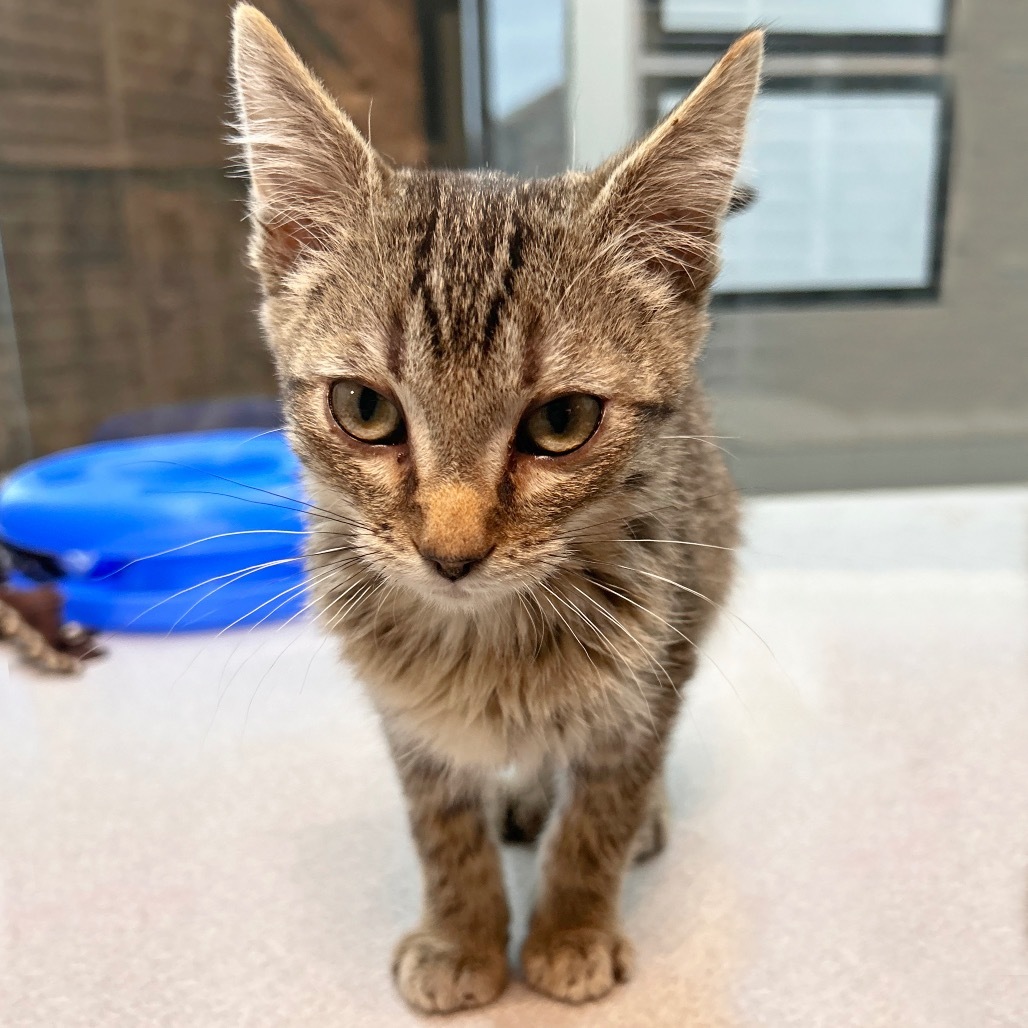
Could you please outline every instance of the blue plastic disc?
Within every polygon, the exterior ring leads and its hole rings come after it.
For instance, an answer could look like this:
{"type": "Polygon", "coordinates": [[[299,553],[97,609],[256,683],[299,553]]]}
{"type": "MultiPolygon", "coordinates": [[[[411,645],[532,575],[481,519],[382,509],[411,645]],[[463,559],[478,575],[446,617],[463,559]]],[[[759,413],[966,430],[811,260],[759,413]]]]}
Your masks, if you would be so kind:
{"type": "Polygon", "coordinates": [[[100,629],[149,632],[220,628],[281,620],[297,612],[304,603],[300,554],[303,526],[298,464],[280,432],[259,434],[243,429],[123,440],[88,445],[31,462],[11,474],[0,488],[0,534],[11,543],[55,556],[67,575],[58,583],[66,598],[66,618],[100,629]]]}

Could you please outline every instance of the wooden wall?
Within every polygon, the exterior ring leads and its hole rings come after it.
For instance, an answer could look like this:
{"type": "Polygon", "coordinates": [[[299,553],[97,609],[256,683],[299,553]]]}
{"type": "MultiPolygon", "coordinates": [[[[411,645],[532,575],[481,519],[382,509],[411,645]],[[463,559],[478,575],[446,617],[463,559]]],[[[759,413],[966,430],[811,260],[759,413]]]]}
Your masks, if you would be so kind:
{"type": "MultiPolygon", "coordinates": [[[[226,144],[229,2],[208,0],[5,0],[0,26],[0,228],[33,449],[38,454],[81,442],[108,415],[168,402],[271,391],[272,381],[252,317],[257,295],[243,264],[242,183],[225,176],[229,155],[226,144]]],[[[425,160],[420,55],[412,0],[267,0],[262,5],[362,127],[366,127],[370,100],[374,96],[373,142],[397,161],[415,163],[425,160]]],[[[0,431],[0,467],[5,463],[4,434],[0,431]]],[[[0,340],[0,356],[11,350],[10,341],[0,340]]],[[[0,405],[9,392],[0,381],[0,405]]],[[[0,376],[12,373],[0,359],[0,376]]]]}

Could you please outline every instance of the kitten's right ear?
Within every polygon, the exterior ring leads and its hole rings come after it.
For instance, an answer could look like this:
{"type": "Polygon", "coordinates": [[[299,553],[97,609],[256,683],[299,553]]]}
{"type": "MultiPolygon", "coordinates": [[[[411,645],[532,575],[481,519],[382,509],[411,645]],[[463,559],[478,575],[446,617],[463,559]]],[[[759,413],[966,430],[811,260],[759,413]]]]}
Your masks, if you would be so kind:
{"type": "Polygon", "coordinates": [[[720,231],[726,214],[747,206],[746,188],[732,188],[741,155],[748,114],[760,81],[764,37],[761,31],[753,31],[739,39],[686,99],[643,140],[600,167],[593,175],[601,187],[591,207],[602,232],[616,244],[621,253],[645,267],[672,288],[670,295],[679,299],[704,300],[718,270],[720,231]]]}
{"type": "Polygon", "coordinates": [[[250,256],[267,292],[273,292],[278,282],[305,252],[324,249],[333,234],[365,218],[372,194],[382,187],[388,168],[264,14],[244,2],[233,10],[232,56],[238,135],[250,181],[250,215],[253,223],[250,256]]]}

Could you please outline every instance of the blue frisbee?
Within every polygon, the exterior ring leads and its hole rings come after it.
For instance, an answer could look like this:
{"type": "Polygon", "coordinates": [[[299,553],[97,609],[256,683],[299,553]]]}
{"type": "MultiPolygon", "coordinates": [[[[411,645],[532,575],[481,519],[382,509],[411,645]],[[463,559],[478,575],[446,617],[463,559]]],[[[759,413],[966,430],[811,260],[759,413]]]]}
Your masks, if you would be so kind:
{"type": "Polygon", "coordinates": [[[57,582],[66,599],[66,617],[97,629],[148,632],[223,628],[282,620],[299,611],[305,602],[300,559],[304,511],[298,465],[280,432],[256,433],[246,428],[94,443],[31,462],[11,474],[0,488],[0,536],[15,545],[54,556],[65,575],[57,582]]]}

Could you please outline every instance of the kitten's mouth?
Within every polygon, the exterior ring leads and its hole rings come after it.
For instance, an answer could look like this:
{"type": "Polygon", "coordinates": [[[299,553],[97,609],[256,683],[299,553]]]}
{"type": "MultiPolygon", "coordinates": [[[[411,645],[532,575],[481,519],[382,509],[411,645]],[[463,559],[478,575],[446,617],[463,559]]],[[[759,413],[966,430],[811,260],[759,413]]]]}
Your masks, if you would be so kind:
{"type": "Polygon", "coordinates": [[[497,598],[505,591],[502,583],[493,579],[476,568],[467,573],[454,578],[441,574],[434,570],[419,577],[417,584],[418,592],[428,599],[444,606],[466,610],[487,605],[497,598]]]}
{"type": "Polygon", "coordinates": [[[430,588],[432,595],[452,600],[465,600],[471,598],[475,592],[462,582],[448,582],[441,580],[435,581],[434,579],[430,588]]]}
{"type": "Polygon", "coordinates": [[[410,556],[417,558],[392,566],[386,565],[387,576],[424,602],[455,611],[481,611],[504,602],[547,575],[531,561],[520,567],[510,567],[511,561],[501,558],[498,564],[493,561],[495,546],[476,559],[470,560],[457,558],[450,561],[451,566],[439,568],[436,557],[415,550],[410,556]]]}
{"type": "Polygon", "coordinates": [[[423,583],[425,588],[432,596],[450,600],[466,600],[484,595],[488,590],[483,589],[480,577],[476,576],[464,577],[452,580],[437,574],[431,574],[423,583]]]}

